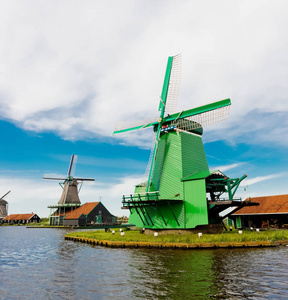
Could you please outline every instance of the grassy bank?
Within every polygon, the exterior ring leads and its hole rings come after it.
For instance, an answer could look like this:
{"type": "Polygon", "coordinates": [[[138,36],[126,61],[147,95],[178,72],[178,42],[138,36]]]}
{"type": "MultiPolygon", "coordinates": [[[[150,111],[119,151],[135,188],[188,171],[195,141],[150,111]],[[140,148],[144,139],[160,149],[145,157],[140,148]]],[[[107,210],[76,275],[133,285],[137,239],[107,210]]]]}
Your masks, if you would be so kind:
{"type": "Polygon", "coordinates": [[[42,217],[41,222],[37,223],[32,223],[34,222],[28,223],[18,223],[20,224],[16,223],[15,224],[13,223],[2,223],[1,226],[43,226],[41,227],[45,226],[49,226],[49,218],[43,218],[42,217]]]}
{"type": "Polygon", "coordinates": [[[242,234],[239,234],[237,230],[230,232],[224,232],[221,234],[203,234],[202,237],[198,237],[198,234],[164,234],[157,237],[150,235],[142,234],[138,231],[130,230],[124,231],[126,235],[121,236],[119,230],[115,230],[115,234],[113,236],[112,232],[97,231],[73,232],[66,235],[72,237],[80,237],[98,240],[107,241],[135,242],[147,242],[170,243],[199,243],[244,242],[268,241],[275,242],[281,240],[288,240],[288,230],[281,230],[273,231],[268,230],[259,232],[247,230],[246,232],[244,229],[242,234]]]}
{"type": "Polygon", "coordinates": [[[49,226],[49,218],[43,218],[42,217],[41,222],[37,223],[30,223],[27,225],[40,226],[49,226]]]}
{"type": "Polygon", "coordinates": [[[41,222],[37,223],[34,223],[22,224],[28,227],[32,227],[34,228],[39,227],[43,228],[41,227],[50,228],[71,228],[67,226],[51,225],[49,223],[49,218],[42,218],[41,222]]]}

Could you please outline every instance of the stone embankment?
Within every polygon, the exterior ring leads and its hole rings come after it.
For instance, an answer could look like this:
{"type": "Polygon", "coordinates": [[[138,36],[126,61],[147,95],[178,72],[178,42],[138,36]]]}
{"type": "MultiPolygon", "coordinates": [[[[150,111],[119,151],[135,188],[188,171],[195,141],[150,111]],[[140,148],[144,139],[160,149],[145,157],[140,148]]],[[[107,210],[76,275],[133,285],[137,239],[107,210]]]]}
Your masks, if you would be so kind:
{"type": "Polygon", "coordinates": [[[275,242],[267,241],[263,241],[229,242],[202,243],[172,243],[150,242],[136,242],[118,241],[98,240],[90,238],[79,237],[67,236],[66,234],[65,239],[67,240],[71,240],[75,242],[80,242],[95,245],[108,247],[115,248],[158,248],[162,249],[163,248],[186,249],[225,248],[233,248],[256,247],[274,247],[282,245],[288,245],[288,240],[279,241],[275,242]]]}

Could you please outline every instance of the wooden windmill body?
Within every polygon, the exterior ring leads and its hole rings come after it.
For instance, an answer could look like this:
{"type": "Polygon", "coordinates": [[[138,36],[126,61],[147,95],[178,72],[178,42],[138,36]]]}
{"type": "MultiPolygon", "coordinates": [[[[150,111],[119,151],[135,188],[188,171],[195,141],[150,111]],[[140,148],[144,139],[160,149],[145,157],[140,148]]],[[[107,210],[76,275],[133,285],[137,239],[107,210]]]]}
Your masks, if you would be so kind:
{"type": "Polygon", "coordinates": [[[58,204],[81,204],[79,197],[78,190],[78,182],[74,177],[72,180],[64,182],[62,194],[58,204]]]}
{"type": "Polygon", "coordinates": [[[10,192],[9,190],[7,193],[3,195],[0,199],[0,223],[6,216],[7,218],[8,212],[8,202],[5,200],[4,199],[10,192]]]}
{"type": "Polygon", "coordinates": [[[75,169],[75,164],[76,156],[72,154],[67,176],[66,178],[44,177],[42,179],[61,181],[60,186],[63,188],[62,193],[57,205],[47,206],[50,208],[50,212],[49,221],[50,225],[63,225],[63,220],[68,212],[82,205],[80,201],[78,185],[80,184],[82,187],[83,181],[96,181],[92,178],[88,178],[72,177],[73,166],[75,169]]]}
{"type": "Polygon", "coordinates": [[[170,106],[174,108],[179,92],[181,57],[179,56],[169,57],[159,106],[160,116],[157,120],[150,122],[145,121],[132,125],[116,127],[114,134],[147,128],[154,127],[155,137],[155,145],[151,152],[150,160],[148,164],[148,179],[136,186],[133,194],[123,196],[122,200],[123,208],[130,210],[129,223],[134,224],[139,227],[157,230],[186,229],[193,229],[198,227],[215,228],[222,228],[222,218],[219,213],[231,206],[241,207],[248,204],[234,198],[235,193],[240,183],[247,175],[244,175],[240,178],[229,178],[219,170],[209,170],[202,139],[203,127],[217,123],[227,118],[231,103],[230,98],[199,107],[176,113],[165,115],[165,109],[170,106]],[[219,198],[225,193],[229,194],[227,198],[219,198]]]}

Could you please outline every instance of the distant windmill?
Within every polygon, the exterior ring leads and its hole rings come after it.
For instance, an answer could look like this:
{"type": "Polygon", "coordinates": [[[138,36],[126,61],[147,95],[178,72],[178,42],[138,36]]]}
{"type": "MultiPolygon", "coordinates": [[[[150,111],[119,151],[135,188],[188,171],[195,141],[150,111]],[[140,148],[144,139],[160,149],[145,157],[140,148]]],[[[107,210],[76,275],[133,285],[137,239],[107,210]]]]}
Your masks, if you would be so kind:
{"type": "Polygon", "coordinates": [[[46,176],[42,179],[48,180],[52,180],[63,181],[60,184],[63,190],[60,200],[58,201],[58,205],[49,206],[49,208],[57,208],[57,211],[51,214],[50,215],[50,225],[61,225],[63,219],[63,215],[68,212],[72,209],[81,205],[80,199],[79,198],[79,194],[83,181],[95,181],[95,178],[87,178],[73,177],[72,175],[76,164],[77,156],[72,155],[66,178],[46,177],[46,176]],[[51,224],[51,217],[60,217],[56,224],[51,224]],[[79,182],[81,185],[78,190],[78,186],[79,182]]]}
{"type": "Polygon", "coordinates": [[[203,127],[215,124],[227,118],[231,103],[230,98],[202,106],[175,113],[176,103],[177,105],[180,84],[181,54],[168,58],[167,66],[159,106],[160,115],[158,119],[151,119],[122,124],[115,127],[114,134],[154,127],[155,139],[146,172],[146,177],[141,184],[137,185],[133,194],[123,196],[123,207],[130,210],[129,222],[139,227],[155,229],[181,229],[194,228],[199,225],[209,225],[222,223],[218,212],[230,206],[237,206],[239,202],[235,204],[233,197],[240,183],[247,175],[240,178],[230,179],[218,170],[210,171],[208,167],[207,161],[202,140],[203,127]],[[217,201],[224,192],[228,193],[229,199],[226,203],[217,201]],[[208,201],[207,194],[209,193],[212,201],[208,201]],[[169,110],[172,114],[165,115],[169,110]]]}
{"type": "Polygon", "coordinates": [[[4,201],[4,197],[5,197],[12,191],[8,191],[7,193],[3,195],[0,199],[0,221],[6,217],[7,217],[8,213],[8,203],[5,199],[4,201]]]}

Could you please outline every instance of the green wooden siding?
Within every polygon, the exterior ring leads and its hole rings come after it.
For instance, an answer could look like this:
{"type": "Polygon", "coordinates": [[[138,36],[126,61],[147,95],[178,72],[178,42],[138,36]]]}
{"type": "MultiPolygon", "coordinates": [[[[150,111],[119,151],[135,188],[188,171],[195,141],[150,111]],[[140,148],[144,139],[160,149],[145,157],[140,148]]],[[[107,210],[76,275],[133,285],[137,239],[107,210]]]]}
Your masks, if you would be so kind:
{"type": "Polygon", "coordinates": [[[209,170],[207,161],[201,136],[194,135],[189,133],[181,132],[182,155],[183,173],[183,177],[190,175],[192,173],[196,172],[209,170]]]}
{"type": "Polygon", "coordinates": [[[180,136],[175,133],[169,133],[161,136],[160,143],[164,143],[166,139],[165,148],[165,152],[159,190],[160,195],[160,199],[184,199],[183,187],[183,183],[181,182],[182,174],[182,167],[181,144],[181,140],[180,136]]]}
{"type": "Polygon", "coordinates": [[[206,192],[205,179],[189,181],[184,182],[185,201],[186,219],[186,228],[193,228],[198,225],[208,225],[208,214],[207,207],[206,192]]]}
{"type": "Polygon", "coordinates": [[[129,219],[129,223],[133,224],[140,228],[142,227],[154,229],[167,228],[167,229],[178,228],[185,228],[184,204],[173,204],[173,201],[171,201],[171,208],[166,203],[164,203],[146,207],[141,209],[139,208],[136,209],[132,207],[129,219]],[[172,208],[173,212],[171,211],[172,208]]]}
{"type": "Polygon", "coordinates": [[[162,139],[160,139],[157,152],[156,160],[155,160],[153,176],[152,181],[152,186],[150,190],[151,191],[159,191],[161,178],[162,174],[164,160],[165,154],[166,139],[164,138],[162,139]]]}

